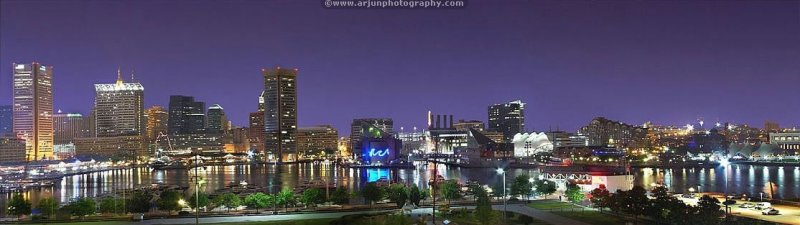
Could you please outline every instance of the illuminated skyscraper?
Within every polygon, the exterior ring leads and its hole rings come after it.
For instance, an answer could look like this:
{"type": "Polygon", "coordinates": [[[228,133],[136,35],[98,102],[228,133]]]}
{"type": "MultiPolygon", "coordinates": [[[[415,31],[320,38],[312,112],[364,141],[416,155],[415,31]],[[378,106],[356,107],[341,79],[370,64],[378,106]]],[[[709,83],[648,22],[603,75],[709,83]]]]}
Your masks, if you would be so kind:
{"type": "Polygon", "coordinates": [[[170,134],[200,134],[205,132],[205,103],[203,102],[195,101],[194,97],[188,96],[175,95],[170,96],[169,109],[168,130],[170,134]]]}
{"type": "Polygon", "coordinates": [[[94,132],[90,128],[88,120],[90,119],[78,113],[62,113],[59,111],[53,115],[54,135],[54,144],[63,144],[74,143],[76,138],[80,138],[91,137],[94,132]]]}
{"type": "Polygon", "coordinates": [[[297,100],[296,83],[297,69],[283,69],[278,67],[274,69],[262,69],[265,83],[264,97],[265,119],[265,148],[268,158],[281,162],[286,161],[297,161],[296,146],[297,112],[297,100]]]}
{"type": "Polygon", "coordinates": [[[153,106],[148,108],[146,112],[147,121],[146,130],[146,136],[148,140],[154,142],[160,133],[167,134],[168,113],[163,107],[159,106],[153,106]]]}
{"type": "Polygon", "coordinates": [[[103,137],[128,136],[140,135],[144,135],[144,127],[145,123],[143,98],[144,92],[143,86],[137,82],[131,82],[129,83],[122,81],[121,73],[118,69],[117,73],[118,77],[116,83],[110,84],[95,84],[96,96],[94,110],[96,137],[103,137]]]}
{"type": "Polygon", "coordinates": [[[488,120],[489,130],[503,133],[504,141],[506,142],[510,142],[514,135],[518,133],[525,133],[524,106],[526,104],[518,100],[506,103],[490,105],[488,108],[488,120]]]}
{"type": "Polygon", "coordinates": [[[13,64],[14,71],[13,98],[13,132],[21,139],[25,140],[26,148],[26,159],[29,161],[34,160],[51,159],[53,152],[53,122],[52,118],[53,108],[52,66],[46,66],[35,62],[30,64],[13,64]]]}
{"type": "Polygon", "coordinates": [[[362,139],[365,137],[365,133],[363,129],[365,125],[369,125],[381,129],[383,132],[391,134],[393,133],[393,119],[389,118],[360,118],[358,119],[354,119],[351,124],[350,142],[351,150],[351,154],[360,154],[359,149],[362,145],[362,139]]]}
{"type": "Polygon", "coordinates": [[[218,104],[214,104],[208,108],[207,115],[207,132],[216,134],[223,133],[228,129],[228,121],[225,113],[223,108],[218,104]]]}
{"type": "Polygon", "coordinates": [[[11,105],[0,105],[0,135],[8,134],[12,134],[13,132],[13,106],[11,105]]]}
{"type": "Polygon", "coordinates": [[[250,147],[250,149],[258,153],[264,153],[265,137],[264,118],[265,120],[264,111],[256,111],[258,112],[253,112],[249,114],[249,119],[248,136],[250,147]]]}

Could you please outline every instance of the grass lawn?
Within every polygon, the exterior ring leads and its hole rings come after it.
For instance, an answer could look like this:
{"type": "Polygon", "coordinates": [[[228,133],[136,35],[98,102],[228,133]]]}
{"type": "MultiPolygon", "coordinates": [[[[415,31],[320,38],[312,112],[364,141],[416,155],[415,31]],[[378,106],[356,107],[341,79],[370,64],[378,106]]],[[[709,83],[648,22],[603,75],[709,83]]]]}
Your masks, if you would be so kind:
{"type": "Polygon", "coordinates": [[[544,210],[564,210],[577,209],[581,209],[581,207],[566,202],[562,202],[555,200],[539,200],[535,201],[530,202],[528,206],[535,209],[544,210]]]}
{"type": "MultiPolygon", "coordinates": [[[[510,212],[507,213],[507,220],[502,220],[502,211],[494,211],[495,218],[496,218],[493,224],[497,224],[499,225],[503,224],[510,225],[549,225],[549,223],[542,221],[523,215],[510,212]]],[[[475,216],[472,210],[468,211],[457,211],[450,215],[443,216],[446,218],[459,225],[479,225],[481,224],[475,216]]]]}
{"type": "Polygon", "coordinates": [[[538,201],[534,201],[527,206],[540,210],[544,210],[557,215],[579,221],[594,225],[614,225],[625,224],[626,220],[624,218],[607,214],[603,214],[597,211],[589,210],[585,210],[581,207],[566,202],[562,202],[555,200],[542,200],[538,201]]]}
{"type": "Polygon", "coordinates": [[[573,211],[575,212],[567,211],[552,211],[551,213],[564,217],[594,225],[617,225],[626,224],[626,220],[620,217],[612,215],[606,214],[602,214],[597,211],[591,211],[587,210],[585,211],[573,211]]]}
{"type": "MultiPolygon", "coordinates": [[[[205,224],[208,225],[329,225],[331,221],[336,219],[310,219],[308,220],[299,220],[277,221],[251,222],[239,222],[221,223],[205,224]]],[[[75,221],[77,222],[65,223],[46,223],[49,225],[124,225],[137,224],[137,222],[125,221],[105,221],[89,222],[85,222],[75,221]]]]}
{"type": "Polygon", "coordinates": [[[73,221],[75,222],[61,223],[56,223],[38,222],[34,222],[31,224],[45,224],[45,223],[49,225],[127,225],[133,223],[129,221],[101,221],[89,222],[73,221]]]}
{"type": "Polygon", "coordinates": [[[326,225],[331,224],[329,223],[335,219],[311,219],[307,220],[294,220],[274,221],[252,222],[237,222],[223,223],[205,224],[208,225],[326,225]]]}

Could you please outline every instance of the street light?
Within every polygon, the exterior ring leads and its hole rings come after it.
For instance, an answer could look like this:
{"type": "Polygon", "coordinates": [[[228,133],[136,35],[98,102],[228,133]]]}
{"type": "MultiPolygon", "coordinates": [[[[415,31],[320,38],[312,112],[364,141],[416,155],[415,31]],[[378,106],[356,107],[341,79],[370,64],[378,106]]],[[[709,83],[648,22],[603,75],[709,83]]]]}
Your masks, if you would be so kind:
{"type": "Polygon", "coordinates": [[[501,168],[497,168],[496,171],[498,175],[502,175],[503,179],[503,198],[504,206],[503,217],[504,221],[506,218],[507,204],[506,195],[507,197],[506,190],[506,175],[505,171],[501,168]]]}

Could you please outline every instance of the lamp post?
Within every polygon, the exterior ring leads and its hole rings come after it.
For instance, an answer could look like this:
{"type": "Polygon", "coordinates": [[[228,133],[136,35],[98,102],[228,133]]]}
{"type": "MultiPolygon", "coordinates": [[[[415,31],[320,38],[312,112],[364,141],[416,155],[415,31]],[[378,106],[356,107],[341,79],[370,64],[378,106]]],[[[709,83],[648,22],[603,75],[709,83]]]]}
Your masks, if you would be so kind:
{"type": "Polygon", "coordinates": [[[501,168],[497,168],[496,172],[503,177],[503,200],[504,208],[503,215],[503,219],[506,220],[507,203],[506,196],[506,175],[505,171],[501,168]]]}

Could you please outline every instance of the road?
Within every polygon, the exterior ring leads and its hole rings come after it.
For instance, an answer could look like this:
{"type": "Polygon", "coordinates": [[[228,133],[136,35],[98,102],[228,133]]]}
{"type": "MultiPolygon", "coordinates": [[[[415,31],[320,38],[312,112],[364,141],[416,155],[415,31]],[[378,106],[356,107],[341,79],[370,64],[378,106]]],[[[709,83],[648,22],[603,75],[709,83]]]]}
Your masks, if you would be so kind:
{"type": "MultiPolygon", "coordinates": [[[[756,210],[752,208],[739,208],[740,204],[749,203],[755,204],[759,202],[755,201],[748,201],[736,200],[736,204],[731,206],[731,211],[733,215],[747,217],[767,221],[785,224],[789,224],[800,225],[800,207],[783,205],[773,205],[774,208],[780,211],[780,215],[762,215],[760,210],[756,210]]],[[[696,198],[687,198],[677,197],[681,200],[690,205],[696,205],[700,199],[696,198]]],[[[725,201],[724,196],[713,196],[721,202],[725,201]]],[[[724,206],[721,207],[724,211],[724,206]]]]}

